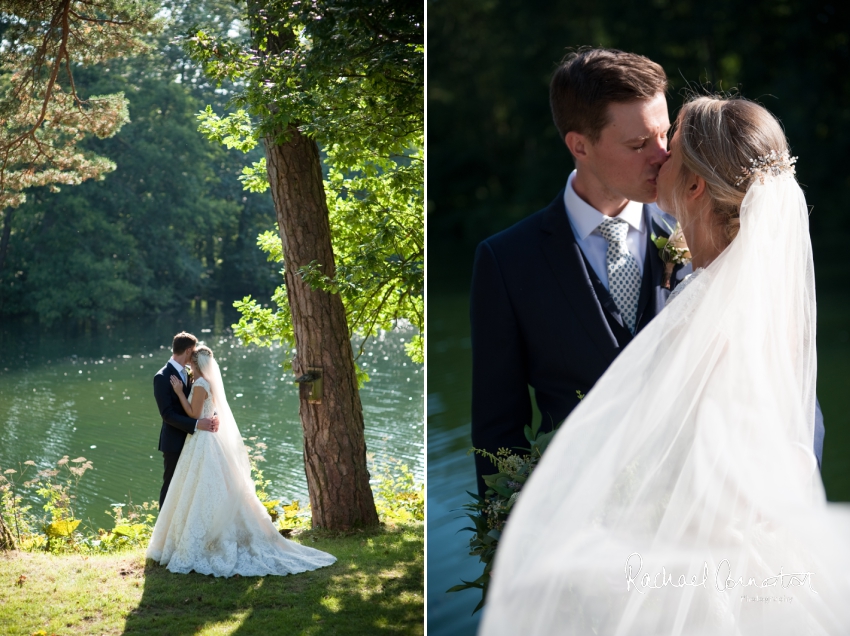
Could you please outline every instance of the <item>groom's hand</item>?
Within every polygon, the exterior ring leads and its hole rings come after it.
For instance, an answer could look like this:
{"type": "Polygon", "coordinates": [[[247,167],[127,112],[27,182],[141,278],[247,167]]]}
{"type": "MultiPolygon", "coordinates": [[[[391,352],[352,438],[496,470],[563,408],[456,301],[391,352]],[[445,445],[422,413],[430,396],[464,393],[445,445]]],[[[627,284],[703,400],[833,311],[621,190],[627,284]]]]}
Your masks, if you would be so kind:
{"type": "Polygon", "coordinates": [[[219,424],[218,417],[214,416],[213,418],[205,418],[198,420],[197,425],[197,430],[201,430],[215,433],[218,429],[219,424]]]}

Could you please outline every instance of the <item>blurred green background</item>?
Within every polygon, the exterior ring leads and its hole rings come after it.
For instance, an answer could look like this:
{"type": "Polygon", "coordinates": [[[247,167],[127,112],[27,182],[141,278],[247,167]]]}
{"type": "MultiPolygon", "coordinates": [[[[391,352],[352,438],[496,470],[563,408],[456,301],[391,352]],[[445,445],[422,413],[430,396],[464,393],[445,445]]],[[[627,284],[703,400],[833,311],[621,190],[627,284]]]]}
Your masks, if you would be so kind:
{"type": "Polygon", "coordinates": [[[66,323],[98,327],[143,315],[185,310],[191,301],[223,301],[229,304],[248,295],[267,299],[279,283],[281,264],[269,262],[257,245],[258,234],[277,227],[270,193],[247,193],[238,179],[243,167],[264,156],[260,147],[247,156],[207,140],[198,130],[197,113],[210,104],[218,114],[225,110],[233,88],[225,81],[220,87],[209,81],[183,50],[179,37],[200,29],[237,36],[245,29],[238,20],[241,8],[230,0],[162,0],[161,14],[171,19],[164,31],[150,37],[151,51],[133,58],[117,58],[98,66],[74,66],[74,82],[82,97],[123,92],[128,99],[130,120],[112,139],[86,138],[82,147],[113,160],[118,167],[101,181],[93,180],[51,192],[49,187],[30,188],[25,203],[14,211],[7,257],[0,275],[0,320],[49,328],[66,323]]]}
{"type": "Polygon", "coordinates": [[[847,246],[850,242],[850,216],[846,213],[850,176],[846,158],[850,145],[850,13],[844,4],[782,0],[738,2],[571,0],[552,2],[529,0],[470,0],[463,2],[428,1],[428,385],[428,634],[473,634],[478,620],[470,616],[479,596],[473,591],[445,595],[447,587],[478,577],[481,565],[467,555],[465,524],[459,509],[475,486],[469,434],[471,356],[467,299],[475,246],[481,240],[547,205],[564,185],[573,164],[552,123],[548,102],[548,82],[553,71],[571,46],[590,45],[618,48],[646,55],[663,66],[670,80],[668,102],[672,121],[688,88],[735,91],[766,106],[781,119],[797,160],[797,175],[812,209],[810,220],[818,288],[819,395],[827,423],[822,477],[830,500],[850,502],[850,286],[845,278],[847,246]]]}

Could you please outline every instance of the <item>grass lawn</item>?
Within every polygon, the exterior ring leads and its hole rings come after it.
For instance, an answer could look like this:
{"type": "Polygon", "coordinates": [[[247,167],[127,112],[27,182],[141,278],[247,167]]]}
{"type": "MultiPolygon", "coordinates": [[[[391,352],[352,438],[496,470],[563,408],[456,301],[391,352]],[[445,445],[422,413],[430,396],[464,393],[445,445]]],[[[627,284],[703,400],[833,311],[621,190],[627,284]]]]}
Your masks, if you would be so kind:
{"type": "Polygon", "coordinates": [[[145,561],[143,549],[112,555],[86,556],[20,552],[0,553],[0,633],[4,636],[42,634],[62,636],[72,634],[230,635],[321,634],[424,634],[424,525],[408,524],[341,536],[315,531],[302,532],[296,540],[335,555],[339,561],[327,568],[291,576],[217,578],[196,574],[173,574],[157,564],[145,561]]]}

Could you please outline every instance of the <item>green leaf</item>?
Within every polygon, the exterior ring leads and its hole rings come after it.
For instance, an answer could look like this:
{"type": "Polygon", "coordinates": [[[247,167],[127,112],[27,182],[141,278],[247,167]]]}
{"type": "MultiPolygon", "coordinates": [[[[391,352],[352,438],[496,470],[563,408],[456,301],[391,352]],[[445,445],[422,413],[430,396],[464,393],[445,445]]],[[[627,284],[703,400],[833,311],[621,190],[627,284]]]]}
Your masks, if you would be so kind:
{"type": "Polygon", "coordinates": [[[132,539],[137,539],[147,530],[147,526],[144,524],[128,524],[126,525],[120,525],[115,527],[112,532],[116,535],[126,537],[132,539]]]}
{"type": "Polygon", "coordinates": [[[52,538],[69,537],[80,524],[80,520],[73,519],[69,520],[57,520],[43,527],[45,534],[52,538]]]}

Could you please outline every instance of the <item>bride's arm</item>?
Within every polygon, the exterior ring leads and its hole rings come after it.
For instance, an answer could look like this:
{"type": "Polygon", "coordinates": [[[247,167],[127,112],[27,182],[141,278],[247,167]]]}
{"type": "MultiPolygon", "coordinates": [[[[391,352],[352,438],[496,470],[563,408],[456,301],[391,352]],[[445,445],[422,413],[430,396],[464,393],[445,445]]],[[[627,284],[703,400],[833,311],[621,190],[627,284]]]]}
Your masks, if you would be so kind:
{"type": "Polygon", "coordinates": [[[207,393],[205,389],[200,386],[194,386],[193,401],[190,402],[183,393],[183,383],[175,376],[171,376],[171,382],[172,386],[180,401],[187,415],[193,419],[200,419],[207,393]]]}

